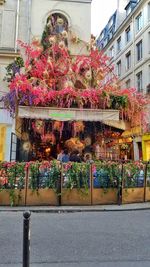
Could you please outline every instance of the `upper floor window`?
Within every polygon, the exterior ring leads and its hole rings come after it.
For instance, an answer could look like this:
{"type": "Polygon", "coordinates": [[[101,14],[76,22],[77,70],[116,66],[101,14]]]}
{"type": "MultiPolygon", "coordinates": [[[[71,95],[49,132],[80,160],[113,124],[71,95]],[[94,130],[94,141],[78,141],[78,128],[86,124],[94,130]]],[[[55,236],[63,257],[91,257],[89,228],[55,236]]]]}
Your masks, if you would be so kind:
{"type": "Polygon", "coordinates": [[[128,43],[131,39],[131,30],[130,25],[125,31],[125,35],[126,43],[128,43]]]}
{"type": "Polygon", "coordinates": [[[68,21],[66,17],[62,14],[58,13],[54,13],[48,17],[47,20],[45,28],[43,33],[41,42],[42,42],[44,49],[46,49],[52,45],[55,40],[54,36],[56,36],[58,37],[58,41],[64,42],[64,45],[67,46],[68,44],[67,34],[68,30],[68,21]]]}
{"type": "Polygon", "coordinates": [[[143,52],[142,49],[143,51],[142,46],[142,40],[136,44],[137,60],[137,61],[141,60],[143,56],[143,52]]]}
{"type": "Polygon", "coordinates": [[[117,62],[117,74],[119,78],[121,75],[121,60],[117,62]]]}
{"type": "Polygon", "coordinates": [[[114,56],[114,47],[113,45],[110,49],[109,54],[109,55],[112,59],[114,56]]]}
{"type": "Polygon", "coordinates": [[[142,28],[142,13],[138,13],[140,14],[136,17],[136,30],[137,32],[141,30],[142,28]]]}
{"type": "Polygon", "coordinates": [[[129,5],[126,9],[126,16],[127,16],[131,13],[132,9],[131,10],[131,5],[129,5]]]}
{"type": "Polygon", "coordinates": [[[113,24],[113,18],[111,18],[112,19],[108,22],[108,26],[110,29],[113,24]]]}
{"type": "Polygon", "coordinates": [[[148,4],[148,21],[150,21],[150,1],[148,4]]]}
{"type": "Polygon", "coordinates": [[[117,40],[117,52],[121,51],[121,35],[117,40]]]}
{"type": "Polygon", "coordinates": [[[136,74],[137,86],[137,91],[139,92],[143,91],[142,77],[142,71],[140,71],[140,72],[136,74]]]}
{"type": "Polygon", "coordinates": [[[131,52],[129,51],[126,55],[126,68],[128,71],[131,67],[131,52]]]}

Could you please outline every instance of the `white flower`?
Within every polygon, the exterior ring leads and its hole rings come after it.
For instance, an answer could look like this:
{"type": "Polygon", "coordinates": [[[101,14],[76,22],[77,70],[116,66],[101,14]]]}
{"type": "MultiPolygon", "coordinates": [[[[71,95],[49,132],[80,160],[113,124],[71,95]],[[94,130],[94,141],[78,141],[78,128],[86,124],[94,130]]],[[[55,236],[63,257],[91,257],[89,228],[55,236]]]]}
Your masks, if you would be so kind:
{"type": "Polygon", "coordinates": [[[67,39],[68,38],[68,34],[67,31],[64,30],[62,33],[63,38],[67,39]]]}
{"type": "Polygon", "coordinates": [[[60,41],[59,43],[59,47],[62,49],[65,48],[65,44],[64,41],[60,41]]]}

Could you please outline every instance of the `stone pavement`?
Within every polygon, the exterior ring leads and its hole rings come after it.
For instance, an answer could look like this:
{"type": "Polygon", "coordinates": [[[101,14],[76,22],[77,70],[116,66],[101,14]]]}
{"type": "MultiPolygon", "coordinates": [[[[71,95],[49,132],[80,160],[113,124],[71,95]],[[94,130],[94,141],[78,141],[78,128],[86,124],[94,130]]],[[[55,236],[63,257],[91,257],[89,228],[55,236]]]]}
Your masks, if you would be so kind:
{"type": "Polygon", "coordinates": [[[150,202],[145,202],[147,203],[135,203],[131,204],[113,205],[106,205],[86,206],[29,206],[23,207],[19,206],[19,207],[0,206],[0,212],[22,212],[28,210],[32,212],[39,213],[54,213],[73,212],[102,212],[117,211],[121,211],[146,210],[150,210],[150,202]]]}

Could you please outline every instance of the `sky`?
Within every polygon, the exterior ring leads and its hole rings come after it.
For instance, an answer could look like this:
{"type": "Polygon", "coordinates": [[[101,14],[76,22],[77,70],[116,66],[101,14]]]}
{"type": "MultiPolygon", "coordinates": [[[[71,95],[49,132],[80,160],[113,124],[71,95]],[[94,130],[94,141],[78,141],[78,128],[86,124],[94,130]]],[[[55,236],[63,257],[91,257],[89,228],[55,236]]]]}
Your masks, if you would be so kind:
{"type": "Polygon", "coordinates": [[[91,33],[95,35],[96,36],[98,36],[103,28],[104,28],[108,21],[110,17],[115,11],[117,7],[117,0],[92,0],[91,11],[91,33]]]}

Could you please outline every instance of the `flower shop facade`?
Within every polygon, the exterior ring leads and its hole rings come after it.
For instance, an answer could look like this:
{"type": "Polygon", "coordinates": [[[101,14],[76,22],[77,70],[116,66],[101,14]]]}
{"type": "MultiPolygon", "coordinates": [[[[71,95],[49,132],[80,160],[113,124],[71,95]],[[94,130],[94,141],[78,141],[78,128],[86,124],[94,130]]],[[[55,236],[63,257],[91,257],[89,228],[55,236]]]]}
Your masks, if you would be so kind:
{"type": "Polygon", "coordinates": [[[119,119],[119,111],[117,110],[82,109],[72,108],[69,109],[63,108],[33,107],[25,106],[18,106],[18,113],[16,122],[16,134],[18,137],[19,142],[17,146],[17,160],[21,161],[42,160],[46,160],[57,159],[57,156],[62,149],[66,148],[70,154],[73,150],[78,150],[84,161],[86,155],[89,153],[90,159],[96,160],[105,159],[109,160],[132,159],[133,155],[132,146],[132,140],[123,137],[122,135],[124,131],[129,125],[119,119]]]}

